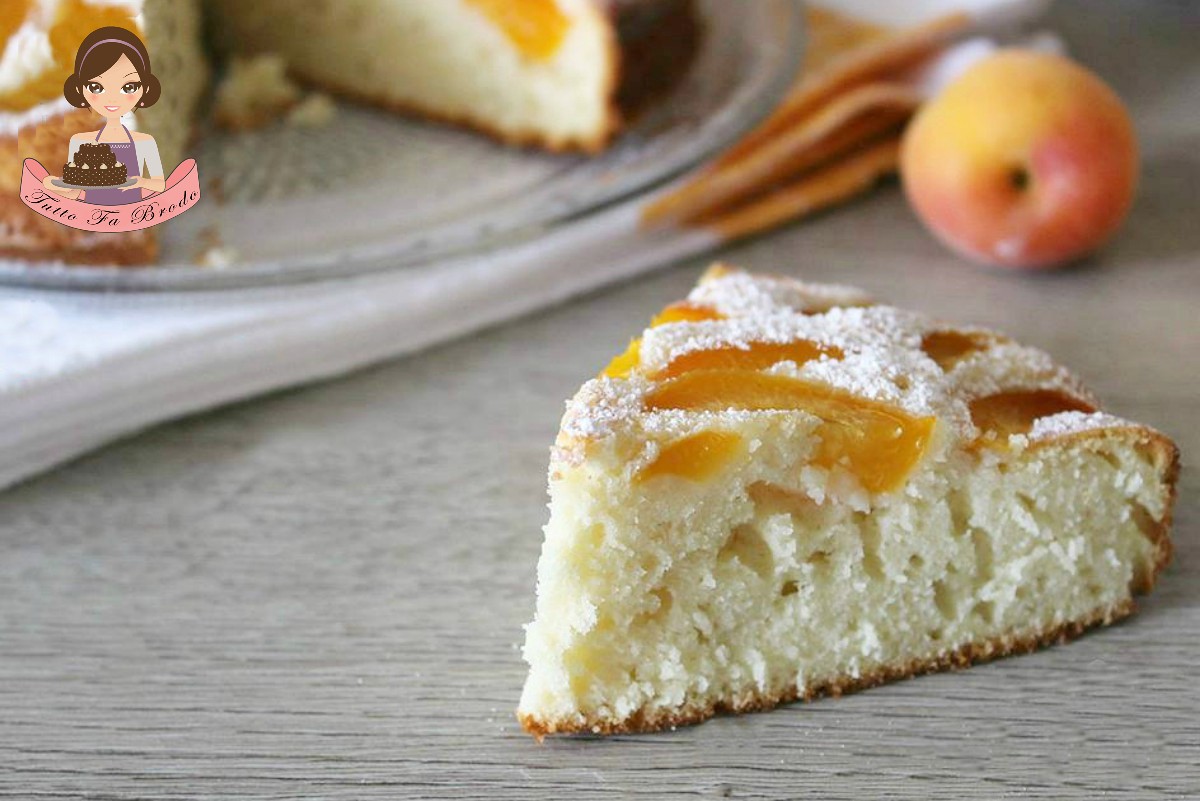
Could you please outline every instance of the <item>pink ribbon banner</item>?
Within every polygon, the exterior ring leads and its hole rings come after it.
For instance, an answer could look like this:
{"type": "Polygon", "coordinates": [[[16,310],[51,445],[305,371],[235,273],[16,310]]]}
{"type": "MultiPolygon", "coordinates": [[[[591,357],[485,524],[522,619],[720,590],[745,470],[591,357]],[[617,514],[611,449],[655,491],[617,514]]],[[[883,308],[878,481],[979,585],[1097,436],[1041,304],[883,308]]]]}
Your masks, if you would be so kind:
{"type": "Polygon", "coordinates": [[[73,200],[46,189],[43,182],[50,173],[35,159],[25,159],[20,194],[25,205],[44,217],[76,229],[100,233],[122,233],[150,228],[178,216],[194,206],[200,200],[200,186],[195,160],[187,159],[175,169],[167,180],[164,191],[142,198],[139,189],[128,190],[130,202],[122,205],[95,205],[83,200],[73,200]]]}

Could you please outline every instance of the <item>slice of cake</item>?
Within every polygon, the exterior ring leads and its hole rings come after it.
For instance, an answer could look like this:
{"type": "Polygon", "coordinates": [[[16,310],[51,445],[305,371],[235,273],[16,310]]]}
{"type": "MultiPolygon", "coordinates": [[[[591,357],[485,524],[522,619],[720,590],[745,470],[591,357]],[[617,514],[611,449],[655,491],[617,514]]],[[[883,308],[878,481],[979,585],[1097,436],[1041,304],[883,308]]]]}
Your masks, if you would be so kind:
{"type": "Polygon", "coordinates": [[[63,98],[63,85],[82,39],[98,28],[117,25],[137,32],[149,49],[153,72],[164,86],[160,102],[126,119],[126,126],[154,135],[167,171],[181,162],[210,74],[203,36],[204,18],[223,55],[273,54],[284,59],[293,75],[345,97],[483,130],[505,141],[557,150],[599,151],[609,143],[629,111],[666,88],[690,61],[700,34],[693,0],[256,0],[15,0],[5,4],[0,26],[0,257],[91,263],[144,264],[155,260],[154,231],[101,235],[69,229],[28,212],[19,199],[22,160],[33,157],[45,165],[62,165],[71,135],[100,128],[101,120],[89,110],[74,109],[63,98]]]}
{"type": "Polygon", "coordinates": [[[601,150],[619,128],[622,119],[621,98],[646,82],[646,61],[668,55],[668,63],[681,63],[695,43],[695,22],[691,0],[403,0],[340,0],[336,3],[298,2],[294,0],[211,0],[213,34],[221,48],[242,53],[274,53],[283,57],[297,77],[343,96],[476,128],[514,144],[531,144],[553,149],[601,150]],[[646,53],[640,43],[653,36],[657,46],[646,53]]]}
{"type": "Polygon", "coordinates": [[[713,268],[685,302],[666,307],[642,336],[569,402],[550,465],[550,518],[538,570],[537,610],[523,650],[530,669],[517,715],[530,733],[642,731],[701,721],[718,712],[755,710],[1036,648],[1126,616],[1171,557],[1168,534],[1179,457],[1172,441],[1147,427],[1106,414],[1077,379],[1043,353],[988,330],[962,328],[873,302],[860,291],[713,268]]]}

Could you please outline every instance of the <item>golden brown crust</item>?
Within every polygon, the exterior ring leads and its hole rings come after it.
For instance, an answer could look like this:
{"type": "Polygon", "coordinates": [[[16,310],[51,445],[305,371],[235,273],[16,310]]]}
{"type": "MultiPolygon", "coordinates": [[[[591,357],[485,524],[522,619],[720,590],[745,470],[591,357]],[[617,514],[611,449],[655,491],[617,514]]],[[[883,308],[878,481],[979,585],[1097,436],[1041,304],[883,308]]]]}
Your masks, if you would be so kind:
{"type": "Polygon", "coordinates": [[[1165,512],[1155,529],[1159,551],[1159,557],[1149,576],[1149,583],[1143,588],[1135,588],[1135,591],[1149,592],[1154,585],[1159,574],[1170,562],[1173,556],[1173,543],[1169,535],[1174,519],[1174,510],[1178,495],[1178,481],[1181,470],[1181,454],[1176,444],[1172,440],[1157,432],[1147,428],[1148,440],[1147,445],[1153,450],[1158,468],[1163,480],[1166,494],[1165,503],[1165,512]]]}
{"type": "Polygon", "coordinates": [[[1150,571],[1142,576],[1136,575],[1131,590],[1135,593],[1146,593],[1152,590],[1160,573],[1170,562],[1173,556],[1173,545],[1170,535],[1181,467],[1180,452],[1176,444],[1164,434],[1145,426],[1132,425],[1122,428],[1100,428],[1083,430],[1051,438],[1036,440],[1030,444],[1031,450],[1068,443],[1096,449],[1118,436],[1128,436],[1131,445],[1147,453],[1159,476],[1163,489],[1163,516],[1157,520],[1146,518],[1141,525],[1142,531],[1156,547],[1155,562],[1150,571]]]}
{"type": "MultiPolygon", "coordinates": [[[[606,46],[608,67],[604,92],[608,99],[607,116],[603,130],[598,132],[592,141],[578,144],[578,149],[585,153],[596,154],[606,149],[625,124],[625,120],[618,102],[618,96],[623,70],[623,54],[615,17],[609,14],[603,22],[606,33],[606,46]]],[[[534,142],[539,146],[555,152],[560,152],[571,147],[564,148],[550,143],[534,142]]],[[[599,17],[606,17],[598,8],[593,7],[591,11],[599,17]]]]}
{"type": "Polygon", "coordinates": [[[19,199],[23,161],[32,157],[50,169],[64,162],[71,136],[94,127],[90,110],[71,110],[34,125],[21,128],[16,136],[0,137],[0,257],[37,262],[62,262],[84,265],[144,266],[155,262],[158,254],[157,237],[153,230],[124,233],[102,234],[80,231],[42,217],[26,207],[19,199]]]}
{"type": "Polygon", "coordinates": [[[692,63],[702,43],[705,32],[702,18],[696,9],[694,0],[657,0],[648,6],[644,3],[622,6],[624,13],[614,16],[619,45],[618,73],[608,87],[610,97],[615,97],[613,110],[625,119],[632,119],[678,85],[692,63]]]}
{"type": "Polygon", "coordinates": [[[620,128],[619,111],[608,120],[604,130],[587,139],[574,138],[552,139],[538,131],[506,132],[466,115],[460,115],[431,111],[418,104],[387,98],[375,93],[361,91],[312,76],[298,70],[295,74],[297,79],[306,85],[335,96],[404,116],[464,128],[479,133],[508,146],[537,148],[555,153],[582,152],[592,154],[603,152],[620,128]]]}
{"type": "Polygon", "coordinates": [[[539,740],[549,734],[596,734],[607,735],[658,731],[700,723],[722,713],[738,713],[769,710],[783,704],[801,700],[810,701],[823,696],[837,697],[845,693],[868,689],[888,682],[951,669],[959,669],[1006,656],[1027,653],[1049,645],[1062,643],[1079,636],[1089,628],[1108,624],[1132,614],[1135,607],[1133,600],[1129,599],[1109,609],[1098,609],[1083,619],[1063,624],[1039,633],[1017,636],[1007,635],[980,643],[968,643],[952,651],[927,659],[916,659],[903,664],[883,666],[861,677],[841,677],[810,686],[802,691],[794,684],[778,692],[753,692],[743,698],[652,714],[640,711],[623,720],[599,719],[581,721],[549,721],[537,719],[531,715],[518,713],[517,717],[523,728],[539,740]]]}

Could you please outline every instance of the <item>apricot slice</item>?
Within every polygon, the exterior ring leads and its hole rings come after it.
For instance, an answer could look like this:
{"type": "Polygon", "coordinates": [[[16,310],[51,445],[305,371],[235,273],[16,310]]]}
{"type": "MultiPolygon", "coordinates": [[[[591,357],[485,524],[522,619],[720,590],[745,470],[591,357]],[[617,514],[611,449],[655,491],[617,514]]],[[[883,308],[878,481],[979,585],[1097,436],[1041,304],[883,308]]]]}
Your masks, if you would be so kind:
{"type": "Polygon", "coordinates": [[[921,349],[946,372],[950,371],[957,363],[970,354],[987,349],[998,340],[988,335],[977,333],[967,333],[950,330],[929,332],[922,340],[921,349]]]}
{"type": "Polygon", "coordinates": [[[732,345],[690,352],[675,358],[654,377],[658,379],[671,378],[696,370],[755,370],[764,369],[785,361],[795,362],[798,366],[826,355],[837,360],[845,355],[839,348],[801,339],[785,343],[754,342],[743,348],[732,345]]]}
{"type": "Polygon", "coordinates": [[[9,39],[24,22],[28,15],[32,4],[32,0],[0,0],[0,43],[7,43],[9,39]]]}
{"type": "Polygon", "coordinates": [[[717,473],[743,449],[742,438],[736,434],[721,432],[702,432],[681,439],[663,447],[655,460],[638,474],[637,480],[642,481],[662,475],[672,475],[696,481],[706,480],[717,473]]]}
{"type": "Polygon", "coordinates": [[[627,378],[630,374],[640,363],[640,348],[641,342],[640,338],[634,338],[630,342],[625,351],[613,358],[604,370],[600,373],[600,377],[619,379],[627,378]]]}
{"type": "Polygon", "coordinates": [[[872,492],[885,492],[899,487],[924,454],[936,420],[932,417],[918,418],[888,404],[866,399],[821,383],[741,369],[729,370],[698,370],[685,373],[652,390],[646,397],[645,406],[652,410],[723,411],[728,410],[779,410],[807,412],[822,420],[816,431],[821,442],[811,462],[828,469],[840,464],[855,475],[866,489],[872,492]]]}
{"type": "Polygon", "coordinates": [[[1038,419],[1063,412],[1074,411],[1089,413],[1096,411],[1095,406],[1059,390],[1041,389],[1006,391],[975,399],[969,405],[972,421],[985,434],[992,434],[1005,441],[1009,435],[1028,433],[1038,419]]]}
{"type": "Polygon", "coordinates": [[[46,101],[62,97],[64,77],[71,73],[76,52],[81,42],[93,31],[101,27],[116,26],[138,31],[135,19],[127,7],[112,5],[95,5],[78,0],[66,0],[58,8],[49,35],[54,66],[48,68],[19,88],[0,93],[0,112],[22,111],[46,101]]]}
{"type": "Polygon", "coordinates": [[[570,27],[570,21],[560,8],[557,0],[468,0],[475,7],[506,35],[523,55],[534,60],[547,60],[556,53],[564,40],[570,27]]]}
{"type": "MultiPolygon", "coordinates": [[[[725,319],[724,315],[710,307],[684,302],[680,302],[668,306],[652,319],[650,326],[652,328],[675,322],[692,322],[725,319]]],[[[640,339],[634,339],[623,353],[614,358],[605,369],[600,373],[600,377],[619,378],[627,378],[640,363],[640,339]]]]}
{"type": "Polygon", "coordinates": [[[710,307],[686,302],[670,304],[652,319],[651,324],[652,328],[676,322],[694,322],[725,319],[725,315],[710,307]]]}

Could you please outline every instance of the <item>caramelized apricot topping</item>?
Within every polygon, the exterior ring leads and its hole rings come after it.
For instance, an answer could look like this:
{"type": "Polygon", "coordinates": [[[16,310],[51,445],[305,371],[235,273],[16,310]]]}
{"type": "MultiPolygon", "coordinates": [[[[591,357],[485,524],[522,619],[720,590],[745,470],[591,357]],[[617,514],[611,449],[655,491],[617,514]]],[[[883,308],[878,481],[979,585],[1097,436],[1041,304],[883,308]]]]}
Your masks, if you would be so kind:
{"type": "Polygon", "coordinates": [[[730,345],[711,349],[693,351],[677,357],[654,377],[660,379],[671,378],[696,370],[756,370],[765,369],[782,362],[789,361],[801,365],[824,356],[836,359],[842,358],[844,354],[838,347],[822,345],[808,340],[795,340],[784,343],[754,342],[743,348],[730,345]]]}
{"type": "Polygon", "coordinates": [[[663,447],[655,460],[638,474],[637,480],[642,481],[662,475],[672,475],[696,481],[706,480],[717,473],[743,450],[742,438],[735,434],[722,432],[702,432],[681,439],[663,447]]]}
{"type": "Polygon", "coordinates": [[[725,315],[710,307],[688,302],[680,302],[668,306],[652,319],[651,324],[652,328],[676,322],[694,322],[725,319],[725,315]]]}
{"type": "Polygon", "coordinates": [[[634,338],[630,342],[625,351],[613,358],[604,370],[600,373],[600,377],[619,379],[627,378],[640,363],[640,348],[641,342],[640,338],[634,338]]]}
{"type": "Polygon", "coordinates": [[[1001,440],[1007,440],[1008,435],[1029,433],[1037,419],[1064,412],[1075,411],[1090,413],[1096,411],[1095,407],[1080,399],[1058,390],[1041,389],[1006,391],[975,399],[969,405],[972,420],[985,437],[990,434],[1001,440]]]}
{"type": "MultiPolygon", "coordinates": [[[[58,8],[49,36],[54,65],[41,72],[20,88],[0,93],[0,112],[12,112],[23,111],[39,104],[62,96],[64,77],[72,72],[74,59],[81,42],[93,31],[101,27],[116,26],[138,31],[135,19],[127,7],[114,5],[95,5],[79,0],[64,0],[58,8]]],[[[11,24],[6,2],[0,6],[5,22],[0,25],[11,24]]],[[[21,11],[19,2],[13,16],[21,11]]]]}
{"type": "Polygon", "coordinates": [[[973,353],[986,350],[997,340],[985,334],[960,332],[951,330],[930,332],[923,338],[921,349],[947,373],[960,361],[973,353]]]}
{"type": "Polygon", "coordinates": [[[806,412],[819,418],[821,422],[816,431],[820,444],[812,461],[823,468],[842,466],[856,476],[865,488],[872,492],[885,492],[899,487],[924,454],[935,424],[933,417],[918,418],[888,404],[862,398],[845,391],[815,382],[742,369],[727,370],[695,370],[673,378],[650,392],[646,399],[647,409],[655,410],[723,411],[730,410],[781,410],[806,412]]]}
{"type": "Polygon", "coordinates": [[[9,39],[24,22],[28,15],[32,5],[32,0],[0,0],[0,43],[7,43],[9,39]]]}
{"type": "MultiPolygon", "coordinates": [[[[724,319],[724,315],[710,307],[684,302],[669,305],[652,319],[650,326],[652,328],[676,322],[694,322],[724,319]]],[[[619,378],[627,378],[640,363],[640,339],[633,339],[623,353],[614,358],[605,369],[600,373],[600,377],[619,378]]]]}
{"type": "Polygon", "coordinates": [[[560,8],[556,0],[468,0],[474,6],[496,26],[516,47],[527,58],[538,60],[548,60],[558,51],[570,28],[570,20],[560,8]]]}

